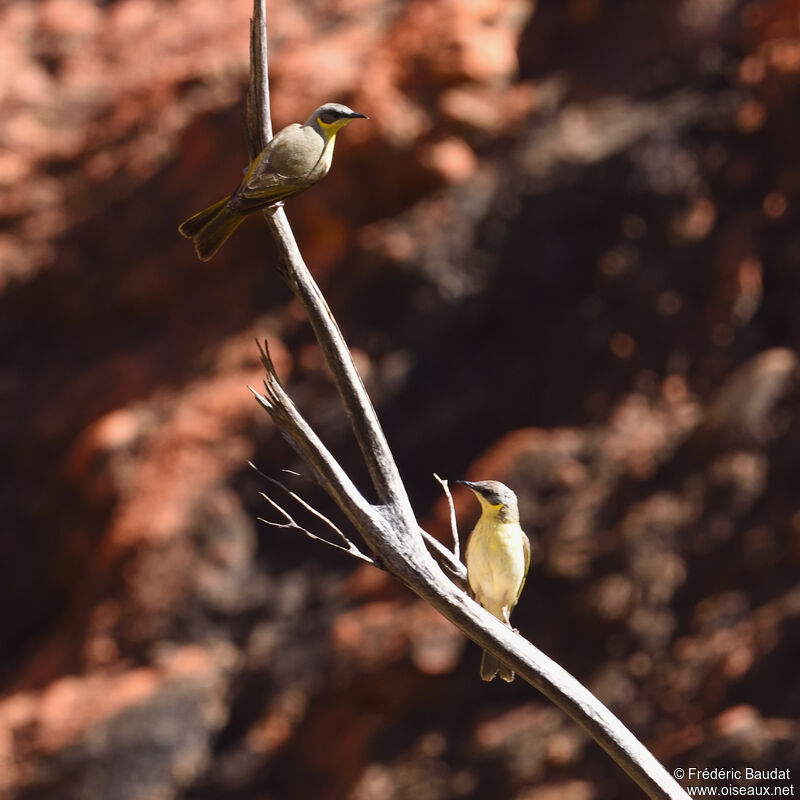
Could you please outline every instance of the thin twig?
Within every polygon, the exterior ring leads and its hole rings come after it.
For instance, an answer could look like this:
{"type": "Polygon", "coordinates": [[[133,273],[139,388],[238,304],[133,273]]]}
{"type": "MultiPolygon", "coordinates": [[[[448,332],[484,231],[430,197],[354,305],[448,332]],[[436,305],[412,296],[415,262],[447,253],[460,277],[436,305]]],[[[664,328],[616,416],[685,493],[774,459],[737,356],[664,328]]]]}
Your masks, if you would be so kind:
{"type": "Polygon", "coordinates": [[[349,546],[343,546],[315,534],[296,522],[286,509],[264,492],[258,493],[286,519],[287,523],[278,523],[258,516],[259,521],[276,528],[289,529],[301,532],[309,538],[345,553],[356,559],[374,566],[378,566],[373,559],[363,553],[351,542],[342,536],[349,546]]]}
{"type": "Polygon", "coordinates": [[[269,476],[264,476],[265,478],[284,490],[290,497],[309,513],[316,517],[328,526],[344,543],[349,548],[354,548],[356,547],[335,524],[327,517],[294,492],[290,490],[282,483],[276,479],[269,476]]]}
{"type": "Polygon", "coordinates": [[[264,395],[248,387],[262,407],[270,414],[278,429],[297,453],[310,464],[319,483],[323,487],[356,527],[360,516],[364,513],[369,513],[368,504],[304,419],[291,402],[285,404],[282,397],[277,400],[268,392],[264,395]]]}
{"type": "MultiPolygon", "coordinates": [[[[366,502],[333,457],[295,406],[279,381],[267,342],[256,342],[266,374],[265,396],[248,386],[257,400],[273,419],[277,428],[297,453],[308,462],[314,471],[316,478],[358,530],[358,523],[354,514],[354,506],[362,512],[358,515],[363,525],[366,502]]],[[[466,570],[463,564],[429,533],[420,528],[420,533],[428,548],[456,585],[463,589],[466,585],[466,570]]]]}
{"type": "Polygon", "coordinates": [[[449,488],[448,481],[433,473],[434,478],[439,482],[447,499],[450,515],[450,524],[453,541],[453,552],[456,558],[460,558],[460,548],[459,535],[457,525],[456,515],[453,500],[449,488]]]}
{"type": "Polygon", "coordinates": [[[456,556],[437,539],[425,530],[420,527],[420,532],[429,551],[439,565],[453,582],[463,591],[467,591],[467,582],[466,567],[457,555],[456,556]]]}
{"type": "Polygon", "coordinates": [[[248,462],[251,467],[262,477],[280,488],[300,506],[327,525],[344,543],[349,548],[355,546],[335,524],[333,521],[312,506],[304,499],[288,488],[285,484],[273,477],[266,474],[257,467],[252,462],[248,462]]]}

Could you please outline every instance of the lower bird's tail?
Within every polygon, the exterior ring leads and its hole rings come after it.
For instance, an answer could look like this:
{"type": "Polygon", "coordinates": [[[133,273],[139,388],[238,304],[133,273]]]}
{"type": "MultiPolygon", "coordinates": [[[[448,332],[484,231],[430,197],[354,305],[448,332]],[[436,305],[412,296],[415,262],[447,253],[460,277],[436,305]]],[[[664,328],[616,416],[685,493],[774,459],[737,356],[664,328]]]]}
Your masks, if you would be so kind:
{"type": "Polygon", "coordinates": [[[500,661],[492,654],[484,650],[481,661],[480,672],[481,679],[487,682],[493,680],[498,673],[502,680],[510,683],[514,680],[515,674],[512,669],[500,661]]]}
{"type": "Polygon", "coordinates": [[[179,231],[183,236],[193,239],[198,257],[203,261],[209,260],[243,221],[244,215],[232,212],[227,206],[230,197],[226,197],[213,205],[194,215],[182,223],[179,227],[179,231]]]}

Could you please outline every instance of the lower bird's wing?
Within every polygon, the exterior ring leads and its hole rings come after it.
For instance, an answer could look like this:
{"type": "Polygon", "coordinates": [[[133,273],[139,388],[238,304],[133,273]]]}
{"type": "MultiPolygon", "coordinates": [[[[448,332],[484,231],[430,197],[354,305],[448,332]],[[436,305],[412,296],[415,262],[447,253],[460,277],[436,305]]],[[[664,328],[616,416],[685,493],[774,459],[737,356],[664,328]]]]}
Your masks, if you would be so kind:
{"type": "Polygon", "coordinates": [[[524,587],[529,569],[531,556],[530,541],[526,534],[521,531],[522,540],[525,562],[523,578],[520,584],[514,603],[517,603],[524,587]]]}

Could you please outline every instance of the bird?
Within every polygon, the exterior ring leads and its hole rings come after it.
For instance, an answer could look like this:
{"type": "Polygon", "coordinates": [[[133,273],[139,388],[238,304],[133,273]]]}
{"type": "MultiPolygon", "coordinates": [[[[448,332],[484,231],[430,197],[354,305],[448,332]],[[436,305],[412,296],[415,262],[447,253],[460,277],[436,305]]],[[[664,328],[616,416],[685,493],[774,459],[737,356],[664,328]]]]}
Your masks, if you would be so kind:
{"type": "Polygon", "coordinates": [[[179,227],[179,232],[187,238],[193,239],[198,259],[208,261],[242,222],[249,213],[275,205],[304,191],[324,177],[330,171],[336,137],[339,131],[356,118],[369,118],[340,103],[326,103],[315,109],[303,124],[293,123],[280,130],[250,164],[237,188],[229,195],[184,221],[179,227]]]}
{"type": "MultiPolygon", "coordinates": [[[[471,489],[480,502],[481,514],[467,541],[465,556],[469,594],[486,610],[510,627],[510,615],[517,603],[524,586],[530,563],[530,541],[520,526],[517,496],[511,489],[497,481],[487,480],[478,482],[456,481],[471,489]]],[[[492,681],[497,674],[506,682],[514,681],[514,671],[487,651],[483,651],[480,674],[483,681],[492,681]]]]}

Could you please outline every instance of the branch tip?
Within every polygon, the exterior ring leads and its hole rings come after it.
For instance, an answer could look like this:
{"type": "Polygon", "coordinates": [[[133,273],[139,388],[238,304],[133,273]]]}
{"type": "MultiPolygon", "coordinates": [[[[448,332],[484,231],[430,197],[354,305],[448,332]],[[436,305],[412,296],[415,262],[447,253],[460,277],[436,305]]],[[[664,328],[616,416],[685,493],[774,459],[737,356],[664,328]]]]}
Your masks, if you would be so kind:
{"type": "MultiPolygon", "coordinates": [[[[248,384],[247,387],[251,392],[259,404],[266,410],[271,413],[276,410],[276,406],[267,396],[263,395],[248,384]]],[[[265,385],[267,392],[270,390],[265,385]]]]}
{"type": "Polygon", "coordinates": [[[433,476],[441,485],[449,506],[451,534],[453,539],[453,553],[457,560],[460,556],[460,543],[455,510],[453,500],[449,488],[449,484],[447,480],[442,478],[433,472],[433,476]]]}

